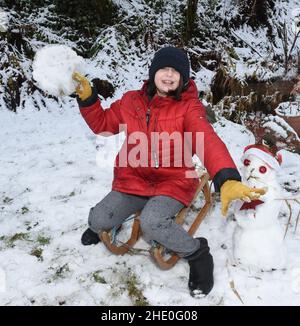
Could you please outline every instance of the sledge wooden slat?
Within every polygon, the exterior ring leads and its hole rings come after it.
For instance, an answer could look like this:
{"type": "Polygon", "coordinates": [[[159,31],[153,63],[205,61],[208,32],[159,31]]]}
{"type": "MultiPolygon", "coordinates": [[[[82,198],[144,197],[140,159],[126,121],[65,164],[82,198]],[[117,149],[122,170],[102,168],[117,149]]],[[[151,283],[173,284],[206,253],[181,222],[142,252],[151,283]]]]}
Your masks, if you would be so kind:
{"type": "Polygon", "coordinates": [[[196,231],[207,214],[209,209],[211,205],[211,195],[208,182],[208,174],[206,174],[201,182],[199,186],[199,192],[202,191],[204,195],[205,203],[204,205],[197,215],[189,230],[188,229],[188,233],[192,236],[196,231]]]}
{"type": "Polygon", "coordinates": [[[122,255],[129,251],[135,244],[137,241],[139,237],[140,229],[140,222],[139,218],[140,212],[137,212],[135,215],[131,233],[131,235],[128,241],[120,246],[116,245],[112,243],[111,236],[110,232],[108,232],[104,231],[100,233],[100,238],[101,240],[107,248],[108,249],[113,253],[118,255],[122,255]]]}
{"type": "Polygon", "coordinates": [[[186,215],[188,208],[186,207],[184,208],[176,215],[175,222],[178,224],[182,225],[186,216],[186,215]]]}
{"type": "Polygon", "coordinates": [[[167,270],[173,267],[177,262],[180,258],[179,256],[175,254],[171,255],[171,257],[167,259],[165,259],[163,254],[162,251],[163,247],[161,246],[153,248],[152,247],[150,251],[151,255],[160,268],[164,270],[167,270]]]}

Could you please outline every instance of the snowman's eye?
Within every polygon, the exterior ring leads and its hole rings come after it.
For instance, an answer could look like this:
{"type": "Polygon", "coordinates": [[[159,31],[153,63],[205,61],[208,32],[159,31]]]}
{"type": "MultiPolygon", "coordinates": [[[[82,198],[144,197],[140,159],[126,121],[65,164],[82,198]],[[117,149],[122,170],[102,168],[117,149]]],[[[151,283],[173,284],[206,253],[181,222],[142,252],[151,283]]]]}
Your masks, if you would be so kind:
{"type": "Polygon", "coordinates": [[[260,166],[259,171],[259,172],[263,174],[267,172],[267,168],[264,166],[260,166]]]}
{"type": "Polygon", "coordinates": [[[243,163],[244,165],[245,166],[249,166],[251,162],[249,159],[245,159],[243,163]]]}

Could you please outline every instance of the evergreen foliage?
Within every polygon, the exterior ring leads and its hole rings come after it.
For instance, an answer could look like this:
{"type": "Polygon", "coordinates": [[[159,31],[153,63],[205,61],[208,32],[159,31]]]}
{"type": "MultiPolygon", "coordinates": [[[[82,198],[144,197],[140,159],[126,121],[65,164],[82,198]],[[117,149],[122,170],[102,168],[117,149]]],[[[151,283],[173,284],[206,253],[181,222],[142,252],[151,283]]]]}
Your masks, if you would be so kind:
{"type": "Polygon", "coordinates": [[[240,14],[241,22],[242,23],[246,23],[253,27],[266,26],[268,25],[268,18],[269,16],[268,11],[273,9],[274,7],[274,0],[242,0],[238,1],[238,10],[240,14]]]}
{"type": "Polygon", "coordinates": [[[54,0],[54,10],[57,14],[67,16],[73,20],[71,24],[77,29],[86,31],[86,29],[94,27],[103,27],[108,25],[112,25],[117,15],[117,6],[113,4],[111,0],[67,0],[62,1],[60,0],[54,0]]]}

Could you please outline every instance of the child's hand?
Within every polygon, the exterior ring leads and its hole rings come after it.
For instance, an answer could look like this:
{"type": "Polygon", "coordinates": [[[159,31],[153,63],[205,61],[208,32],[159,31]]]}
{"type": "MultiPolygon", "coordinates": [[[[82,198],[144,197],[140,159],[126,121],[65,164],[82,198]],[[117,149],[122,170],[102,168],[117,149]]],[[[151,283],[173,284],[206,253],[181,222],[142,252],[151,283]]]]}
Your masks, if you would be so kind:
{"type": "Polygon", "coordinates": [[[266,189],[254,188],[250,188],[239,181],[233,180],[228,180],[222,185],[221,190],[221,195],[222,213],[225,217],[226,216],[229,206],[232,200],[239,199],[246,201],[250,201],[258,198],[266,193],[266,189]]]}
{"type": "Polygon", "coordinates": [[[88,80],[88,79],[77,72],[74,72],[72,76],[73,80],[77,81],[79,84],[76,89],[76,93],[82,101],[83,101],[89,98],[92,94],[92,89],[88,80]]]}

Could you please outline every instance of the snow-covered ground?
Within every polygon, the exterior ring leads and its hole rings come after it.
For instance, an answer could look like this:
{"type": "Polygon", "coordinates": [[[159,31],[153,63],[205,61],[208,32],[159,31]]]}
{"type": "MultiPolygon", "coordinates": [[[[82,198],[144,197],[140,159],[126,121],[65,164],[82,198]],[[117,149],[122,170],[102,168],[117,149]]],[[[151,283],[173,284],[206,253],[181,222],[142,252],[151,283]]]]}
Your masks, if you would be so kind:
{"type": "MultiPolygon", "coordinates": [[[[231,265],[232,233],[236,223],[230,214],[226,221],[221,215],[219,200],[215,204],[195,235],[208,237],[215,264],[215,285],[211,293],[204,299],[194,299],[189,294],[187,286],[189,268],[185,261],[180,261],[171,270],[162,271],[154,264],[145,251],[138,251],[135,255],[114,256],[101,244],[85,247],[80,244],[81,233],[86,229],[89,209],[99,201],[111,190],[113,155],[111,155],[111,165],[99,166],[98,155],[112,153],[112,144],[116,143],[115,139],[99,140],[89,130],[79,113],[76,102],[65,100],[62,110],[54,107],[35,112],[29,108],[16,114],[5,110],[0,110],[1,127],[0,132],[0,185],[0,305],[127,305],[144,304],[168,306],[173,305],[243,305],[230,286],[231,280],[245,305],[300,305],[300,228],[294,233],[295,221],[300,205],[295,202],[290,202],[293,212],[291,223],[285,240],[288,248],[288,270],[259,273],[231,265]]],[[[215,124],[215,129],[225,142],[239,167],[243,147],[253,141],[253,136],[243,127],[224,120],[215,124]]],[[[286,188],[297,192],[285,192],[286,197],[300,197],[300,165],[299,155],[283,151],[283,169],[280,173],[280,182],[286,188]]],[[[288,215],[287,206],[283,206],[280,216],[280,222],[286,226],[288,215]]],[[[141,239],[135,248],[148,249],[147,244],[141,239]]],[[[130,230],[128,224],[121,233],[130,230]]]]}

